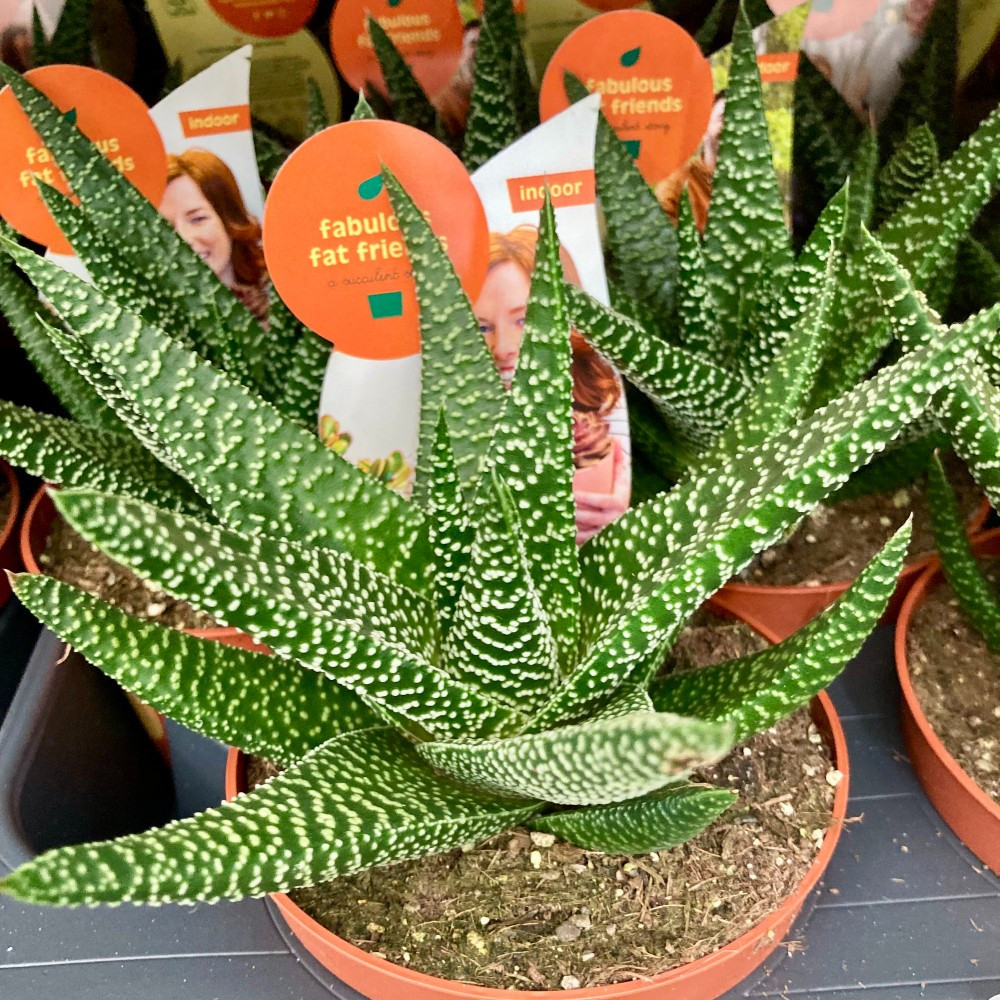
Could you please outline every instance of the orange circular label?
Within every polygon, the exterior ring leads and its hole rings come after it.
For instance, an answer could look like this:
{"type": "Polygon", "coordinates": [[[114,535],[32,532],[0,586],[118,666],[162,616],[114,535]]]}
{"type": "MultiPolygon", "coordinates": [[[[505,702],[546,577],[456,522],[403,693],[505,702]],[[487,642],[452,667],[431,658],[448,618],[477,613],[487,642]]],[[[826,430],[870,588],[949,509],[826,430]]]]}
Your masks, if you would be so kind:
{"type": "Polygon", "coordinates": [[[463,23],[457,4],[450,0],[337,0],[331,21],[331,47],[337,67],[353,88],[359,90],[371,84],[384,93],[385,83],[368,33],[367,17],[373,17],[387,33],[409,65],[418,81],[429,96],[434,97],[447,86],[459,64],[462,55],[463,23]]]}
{"type": "Polygon", "coordinates": [[[318,0],[209,0],[209,6],[229,25],[241,32],[261,37],[280,37],[292,34],[304,27],[312,16],[318,4],[318,0]]]}
{"type": "MultiPolygon", "coordinates": [[[[882,0],[814,0],[804,29],[803,38],[812,41],[827,40],[851,33],[873,17],[880,7],[882,0]]],[[[768,6],[776,15],[780,15],[799,5],[803,0],[767,0],[768,6]]]]}
{"type": "MultiPolygon", "coordinates": [[[[24,77],[47,96],[147,199],[158,205],[165,188],[167,165],[163,142],[143,100],[125,84],[102,72],[80,66],[56,65],[31,70],[24,77]]],[[[71,254],[72,248],[52,219],[33,180],[35,176],[66,194],[71,193],[65,177],[17,101],[9,86],[0,93],[0,133],[4,138],[4,155],[0,159],[0,214],[24,236],[58,253],[71,254]]]]}
{"type": "Polygon", "coordinates": [[[641,11],[623,11],[604,14],[585,22],[571,33],[553,55],[544,75],[540,96],[540,114],[544,121],[570,106],[563,81],[566,71],[580,79],[590,92],[601,92],[604,115],[632,154],[644,178],[653,185],[684,163],[697,150],[708,125],[714,99],[712,71],[694,39],[675,23],[659,15],[641,11]]]}
{"type": "Polygon", "coordinates": [[[270,190],[264,212],[263,245],[269,275],[284,302],[305,325],[333,343],[337,350],[362,359],[385,360],[414,355],[420,351],[419,316],[413,278],[404,240],[380,172],[383,164],[397,177],[443,242],[468,296],[474,300],[482,286],[488,265],[488,229],[482,204],[461,161],[439,141],[410,126],[386,121],[357,121],[333,126],[307,140],[285,161],[270,190]]]}

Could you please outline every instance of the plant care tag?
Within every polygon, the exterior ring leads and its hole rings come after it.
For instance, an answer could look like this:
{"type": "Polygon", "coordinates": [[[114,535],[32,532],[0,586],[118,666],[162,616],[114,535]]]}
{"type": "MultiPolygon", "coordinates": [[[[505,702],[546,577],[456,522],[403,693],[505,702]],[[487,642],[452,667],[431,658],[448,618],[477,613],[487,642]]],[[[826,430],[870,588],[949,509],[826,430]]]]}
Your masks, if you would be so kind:
{"type": "Polygon", "coordinates": [[[393,172],[424,214],[436,235],[442,240],[469,296],[478,295],[487,267],[488,243],[485,219],[480,201],[463,165],[444,145],[421,131],[395,122],[359,121],[336,125],[309,139],[288,158],[271,186],[265,210],[264,249],[270,275],[284,302],[307,327],[334,343],[336,350],[366,359],[383,360],[415,355],[419,350],[419,318],[415,289],[405,244],[380,172],[383,164],[393,172]]]}
{"type": "MultiPolygon", "coordinates": [[[[490,265],[480,294],[473,301],[474,310],[502,382],[508,386],[515,374],[538,236],[540,211],[547,188],[554,208],[564,277],[606,305],[609,299],[596,206],[594,148],[600,97],[594,94],[548,120],[477,169],[472,178],[484,206],[490,230],[490,265]]],[[[631,487],[631,453],[628,418],[623,384],[617,372],[589,346],[580,333],[570,330],[573,384],[574,485],[578,539],[583,541],[627,510],[631,487]]]]}
{"type": "Polygon", "coordinates": [[[647,182],[654,185],[684,163],[695,151],[705,133],[714,102],[711,68],[693,38],[671,20],[645,11],[622,11],[602,15],[578,27],[557,50],[546,70],[540,93],[540,115],[545,121],[569,105],[564,79],[567,72],[579,78],[590,92],[601,92],[603,113],[631,153],[647,182]]]}
{"type": "MultiPolygon", "coordinates": [[[[158,204],[166,184],[166,167],[163,143],[142,99],[123,83],[100,71],[80,66],[57,65],[31,70],[25,78],[46,95],[83,134],[87,136],[108,159],[147,199],[158,204]]],[[[20,107],[9,86],[0,93],[0,129],[4,142],[4,154],[0,159],[0,214],[21,234],[60,253],[72,253],[70,246],[50,215],[35,184],[35,176],[68,195],[69,187],[54,158],[20,107]]]]}
{"type": "Polygon", "coordinates": [[[306,135],[309,81],[313,80],[319,89],[330,121],[339,120],[341,107],[340,87],[328,55],[317,39],[305,29],[280,37],[264,37],[237,30],[225,21],[203,0],[148,0],[147,4],[169,63],[180,64],[184,80],[190,79],[228,54],[249,44],[253,45],[250,98],[253,116],[294,139],[306,135]]]}
{"type": "Polygon", "coordinates": [[[237,30],[258,37],[281,37],[293,34],[304,28],[317,7],[318,0],[208,0],[211,7],[225,22],[237,30]]]}
{"type": "Polygon", "coordinates": [[[372,85],[381,92],[385,92],[385,84],[368,30],[367,19],[371,16],[383,28],[402,55],[427,94],[432,98],[448,85],[460,61],[463,41],[463,22],[455,0],[338,0],[331,21],[331,47],[338,69],[356,91],[372,85]]]}

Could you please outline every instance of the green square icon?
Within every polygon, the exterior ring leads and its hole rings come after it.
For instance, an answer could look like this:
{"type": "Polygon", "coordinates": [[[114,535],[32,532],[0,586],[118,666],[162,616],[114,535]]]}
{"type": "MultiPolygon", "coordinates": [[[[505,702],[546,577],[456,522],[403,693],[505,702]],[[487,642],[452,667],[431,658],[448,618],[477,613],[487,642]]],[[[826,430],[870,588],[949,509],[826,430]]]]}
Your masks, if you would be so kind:
{"type": "Polygon", "coordinates": [[[372,319],[381,319],[403,316],[403,299],[401,291],[370,294],[368,298],[372,319]]]}
{"type": "Polygon", "coordinates": [[[625,140],[624,144],[628,152],[633,159],[639,158],[640,152],[641,140],[625,140]]]}

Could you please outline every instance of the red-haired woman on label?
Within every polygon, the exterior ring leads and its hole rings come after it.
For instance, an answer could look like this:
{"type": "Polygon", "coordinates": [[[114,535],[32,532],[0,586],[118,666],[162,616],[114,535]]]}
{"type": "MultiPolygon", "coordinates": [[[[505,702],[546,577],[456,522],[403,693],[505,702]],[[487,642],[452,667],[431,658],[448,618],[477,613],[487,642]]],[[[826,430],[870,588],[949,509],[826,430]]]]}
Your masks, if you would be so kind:
{"type": "Polygon", "coordinates": [[[232,171],[218,156],[206,150],[192,149],[168,157],[168,181],[160,209],[161,213],[223,283],[229,287],[259,321],[266,322],[269,308],[268,280],[261,243],[261,226],[247,209],[232,171]]]}
{"type": "MultiPolygon", "coordinates": [[[[571,331],[573,389],[573,419],[577,542],[581,544],[627,510],[630,490],[630,463],[621,439],[627,433],[627,421],[621,406],[622,384],[616,373],[576,331],[571,331]]],[[[531,274],[534,267],[538,233],[534,226],[521,225],[507,233],[490,233],[490,264],[482,290],[475,304],[475,313],[504,385],[508,388],[513,380],[523,333],[531,274]]],[[[560,252],[567,280],[580,285],[576,269],[565,250],[560,252]]]]}

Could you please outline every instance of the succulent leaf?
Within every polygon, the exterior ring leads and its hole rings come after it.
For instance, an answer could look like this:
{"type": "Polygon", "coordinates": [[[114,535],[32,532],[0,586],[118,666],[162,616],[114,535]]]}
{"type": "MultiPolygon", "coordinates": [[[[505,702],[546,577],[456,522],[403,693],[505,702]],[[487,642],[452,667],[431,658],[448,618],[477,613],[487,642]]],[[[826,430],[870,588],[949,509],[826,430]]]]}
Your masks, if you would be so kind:
{"type": "Polygon", "coordinates": [[[706,266],[702,250],[701,235],[697,228],[689,195],[681,196],[678,215],[677,242],[676,336],[680,345],[697,352],[717,363],[724,360],[724,351],[715,317],[707,299],[706,266]]]}
{"type": "Polygon", "coordinates": [[[445,642],[445,659],[453,675],[487,694],[492,700],[527,715],[534,711],[551,691],[559,676],[555,639],[539,593],[532,580],[520,518],[501,476],[493,471],[488,492],[481,507],[451,626],[445,642]]]}
{"type": "Polygon", "coordinates": [[[392,108],[393,118],[397,121],[430,133],[434,132],[437,113],[429,98],[415,77],[410,67],[389,36],[374,17],[368,15],[367,26],[375,54],[383,75],[392,108]]]}
{"type": "Polygon", "coordinates": [[[47,576],[22,574],[15,579],[15,592],[29,610],[91,662],[144,701],[179,722],[209,736],[284,765],[294,762],[334,735],[378,724],[377,716],[345,688],[289,660],[245,650],[139,620],[82,591],[47,576]]]}
{"type": "Polygon", "coordinates": [[[773,159],[753,38],[749,21],[741,7],[734,30],[731,65],[724,122],[703,249],[706,266],[706,280],[711,309],[717,317],[727,356],[735,368],[746,363],[748,344],[736,325],[741,299],[761,257],[768,253],[791,254],[773,159]]]}
{"type": "Polygon", "coordinates": [[[474,83],[462,151],[462,160],[470,172],[477,169],[519,138],[522,132],[512,90],[512,52],[509,39],[503,39],[494,32],[492,23],[487,17],[481,27],[476,54],[474,83]]]}
{"type": "Polygon", "coordinates": [[[508,90],[521,132],[526,132],[539,125],[539,117],[537,95],[532,82],[519,31],[513,3],[509,0],[485,0],[483,7],[483,21],[488,25],[496,44],[506,51],[506,77],[508,81],[508,90]]]}
{"type": "Polygon", "coordinates": [[[678,671],[654,681],[650,693],[655,707],[660,710],[665,706],[683,714],[714,721],[732,722],[737,744],[795,711],[828,685],[855,656],[882,615],[895,588],[911,536],[910,522],[898,531],[866,567],[849,589],[830,607],[785,641],[745,657],[692,670],[678,671]]]}
{"type": "Polygon", "coordinates": [[[308,77],[307,82],[307,104],[306,135],[310,137],[327,128],[332,124],[321,90],[317,82],[313,77],[308,77]]]}
{"type": "Polygon", "coordinates": [[[1000,600],[995,587],[983,573],[974,556],[960,509],[939,457],[934,454],[928,470],[927,499],[937,548],[945,576],[956,595],[962,608],[972,621],[993,654],[1000,651],[1000,600]]]}
{"type": "Polygon", "coordinates": [[[940,161],[938,149],[933,133],[927,125],[920,125],[910,130],[905,139],[897,148],[881,171],[878,180],[874,220],[879,226],[914,196],[939,167],[940,161]]]}
{"type": "Polygon", "coordinates": [[[738,796],[729,790],[697,785],[686,785],[660,791],[644,797],[623,802],[544,814],[531,819],[528,824],[534,829],[550,832],[586,850],[615,854],[643,854],[678,846],[698,834],[736,802],[738,796]]]}
{"type": "Polygon", "coordinates": [[[575,507],[572,491],[572,396],[570,331],[554,216],[550,198],[545,197],[522,342],[517,369],[488,454],[493,468],[502,471],[525,530],[526,551],[534,583],[551,623],[562,665],[573,663],[579,640],[579,558],[576,544],[575,507]]]}
{"type": "Polygon", "coordinates": [[[505,394],[472,307],[463,290],[451,262],[420,210],[387,169],[382,171],[414,271],[421,326],[421,415],[415,499],[425,501],[427,493],[426,475],[435,440],[439,413],[444,410],[462,490],[470,490],[483,471],[483,458],[503,409],[505,394]]]}
{"type": "Polygon", "coordinates": [[[729,724],[701,722],[670,713],[638,713],[499,740],[419,744],[418,751],[430,764],[448,774],[500,792],[537,798],[556,803],[586,805],[620,801],[645,795],[699,767],[715,761],[732,747],[732,728],[729,724]]]}
{"type": "Polygon", "coordinates": [[[437,853],[497,834],[529,818],[539,807],[531,801],[502,799],[435,775],[403,736],[389,728],[376,728],[338,735],[259,788],[219,807],[150,832],[47,852],[0,881],[0,891],[23,901],[44,905],[88,905],[136,901],[196,903],[263,895],[331,879],[369,867],[437,853]]]}

